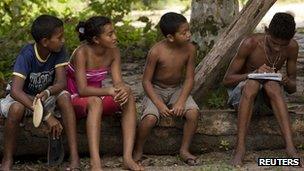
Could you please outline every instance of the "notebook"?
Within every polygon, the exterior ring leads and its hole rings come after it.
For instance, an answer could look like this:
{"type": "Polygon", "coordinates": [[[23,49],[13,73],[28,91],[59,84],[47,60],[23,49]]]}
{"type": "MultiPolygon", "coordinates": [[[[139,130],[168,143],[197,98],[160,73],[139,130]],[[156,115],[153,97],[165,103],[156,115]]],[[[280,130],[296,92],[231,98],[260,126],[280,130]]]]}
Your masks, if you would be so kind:
{"type": "Polygon", "coordinates": [[[256,79],[271,80],[278,81],[282,81],[282,74],[278,73],[250,73],[252,74],[248,74],[248,78],[251,79],[256,79]]]}

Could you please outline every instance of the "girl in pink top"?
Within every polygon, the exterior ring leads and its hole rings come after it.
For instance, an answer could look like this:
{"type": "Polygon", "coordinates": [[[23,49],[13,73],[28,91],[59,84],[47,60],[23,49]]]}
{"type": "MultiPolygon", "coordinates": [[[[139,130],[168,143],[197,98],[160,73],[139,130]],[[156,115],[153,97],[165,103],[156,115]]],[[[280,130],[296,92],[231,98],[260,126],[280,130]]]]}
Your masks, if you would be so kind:
{"type": "MultiPolygon", "coordinates": [[[[123,147],[123,164],[126,169],[135,170],[143,170],[143,167],[137,164],[132,158],[132,154],[134,143],[136,123],[136,111],[134,97],[129,87],[122,81],[120,53],[117,47],[117,38],[112,23],[107,17],[97,16],[89,19],[85,22],[80,22],[76,28],[79,33],[80,40],[85,42],[75,50],[73,54],[69,65],[67,69],[67,86],[69,91],[72,95],[72,103],[74,106],[76,118],[79,118],[87,116],[87,132],[90,155],[91,170],[101,170],[102,168],[99,152],[100,134],[101,123],[102,115],[108,115],[120,110],[122,111],[122,121],[123,147]],[[114,86],[102,87],[102,82],[105,78],[108,72],[111,72],[113,85],[114,86]]],[[[74,129],[72,136],[76,138],[76,129],[74,129]]],[[[75,148],[77,150],[77,144],[75,148]]]]}

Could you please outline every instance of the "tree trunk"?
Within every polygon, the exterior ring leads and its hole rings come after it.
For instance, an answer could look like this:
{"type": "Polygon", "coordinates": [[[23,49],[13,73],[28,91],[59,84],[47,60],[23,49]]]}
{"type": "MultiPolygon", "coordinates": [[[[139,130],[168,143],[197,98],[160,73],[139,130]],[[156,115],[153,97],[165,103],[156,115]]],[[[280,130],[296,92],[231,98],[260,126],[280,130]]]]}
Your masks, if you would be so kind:
{"type": "Polygon", "coordinates": [[[193,41],[199,45],[198,58],[198,62],[210,51],[217,39],[219,34],[232,22],[235,16],[239,11],[238,0],[224,0],[226,1],[218,0],[192,0],[191,9],[191,18],[190,22],[193,41]]]}
{"type": "Polygon", "coordinates": [[[195,73],[195,85],[193,91],[194,97],[198,103],[198,104],[202,105],[204,99],[208,94],[214,85],[218,85],[222,81],[222,77],[230,62],[236,52],[237,48],[244,37],[253,31],[262,18],[270,8],[277,0],[250,0],[238,15],[236,16],[234,20],[225,30],[220,36],[211,50],[206,56],[199,64],[196,68],[195,73]]]}

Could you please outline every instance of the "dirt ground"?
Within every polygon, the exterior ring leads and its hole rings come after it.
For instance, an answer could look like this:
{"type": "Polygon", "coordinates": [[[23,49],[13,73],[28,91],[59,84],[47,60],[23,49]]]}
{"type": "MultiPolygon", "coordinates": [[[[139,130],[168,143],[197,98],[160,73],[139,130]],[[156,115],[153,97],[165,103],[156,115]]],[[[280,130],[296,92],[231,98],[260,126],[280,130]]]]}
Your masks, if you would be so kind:
{"type": "MultiPolygon", "coordinates": [[[[179,171],[235,171],[249,171],[270,170],[291,171],[304,170],[304,169],[300,168],[292,167],[262,167],[258,166],[256,162],[259,157],[268,158],[285,158],[287,157],[284,150],[267,150],[263,151],[248,151],[246,154],[244,166],[237,168],[233,167],[229,164],[230,158],[231,160],[232,151],[220,152],[216,152],[206,153],[199,155],[199,165],[194,167],[187,166],[183,161],[181,161],[178,155],[174,156],[165,156],[145,155],[144,157],[143,164],[146,170],[151,171],[172,171],[170,170],[179,171]]],[[[14,170],[35,171],[41,170],[52,171],[63,171],[68,164],[67,160],[59,167],[47,167],[43,159],[39,159],[34,161],[27,156],[27,159],[21,158],[17,159],[14,166],[14,170]]],[[[104,171],[115,171],[122,170],[122,156],[103,156],[102,158],[104,166],[104,171]]],[[[81,162],[81,170],[89,170],[89,158],[86,157],[82,157],[81,162]]],[[[300,150],[302,156],[304,155],[304,151],[300,150]]]]}

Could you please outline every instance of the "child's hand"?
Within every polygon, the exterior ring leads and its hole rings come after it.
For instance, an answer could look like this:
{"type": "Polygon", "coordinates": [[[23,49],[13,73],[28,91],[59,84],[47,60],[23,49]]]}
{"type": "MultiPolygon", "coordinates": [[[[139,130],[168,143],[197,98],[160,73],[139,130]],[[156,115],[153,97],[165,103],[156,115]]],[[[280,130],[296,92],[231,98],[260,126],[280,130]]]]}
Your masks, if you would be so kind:
{"type": "Polygon", "coordinates": [[[173,106],[172,108],[174,115],[179,116],[183,116],[185,113],[185,103],[184,103],[177,101],[173,106]]]}
{"type": "Polygon", "coordinates": [[[60,136],[63,129],[62,125],[61,124],[55,117],[51,115],[46,121],[49,128],[49,130],[54,140],[55,139],[57,138],[58,140],[60,136]]]}
{"type": "Polygon", "coordinates": [[[114,96],[114,100],[118,102],[118,104],[119,102],[121,106],[125,104],[128,100],[129,96],[131,92],[131,91],[130,87],[126,86],[121,86],[123,87],[116,88],[115,91],[116,95],[114,96]]]}
{"type": "Polygon", "coordinates": [[[41,98],[40,99],[43,103],[49,96],[49,95],[45,89],[44,91],[43,91],[38,94],[37,94],[35,98],[37,99],[41,98]]]}
{"type": "Polygon", "coordinates": [[[164,117],[168,117],[173,114],[173,110],[171,110],[163,103],[161,104],[157,107],[160,114],[161,115],[164,117]]]}
{"type": "Polygon", "coordinates": [[[270,67],[265,64],[264,64],[257,69],[257,73],[266,73],[264,72],[269,73],[274,73],[275,71],[270,67]]]}
{"type": "Polygon", "coordinates": [[[108,91],[108,94],[112,96],[113,97],[115,97],[116,93],[115,91],[117,90],[113,87],[107,87],[108,91]]]}
{"type": "Polygon", "coordinates": [[[289,85],[290,80],[288,76],[286,75],[284,75],[282,79],[281,84],[285,87],[287,87],[288,83],[289,85]]]}

